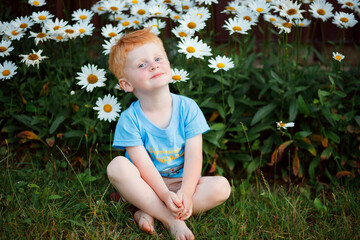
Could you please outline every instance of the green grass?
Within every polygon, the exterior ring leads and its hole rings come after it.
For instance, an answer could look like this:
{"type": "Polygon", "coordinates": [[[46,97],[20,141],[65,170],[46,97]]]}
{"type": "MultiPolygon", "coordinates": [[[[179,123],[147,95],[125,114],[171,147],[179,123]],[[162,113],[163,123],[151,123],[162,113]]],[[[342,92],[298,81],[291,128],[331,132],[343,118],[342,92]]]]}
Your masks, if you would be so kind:
{"type": "MultiPolygon", "coordinates": [[[[152,237],[142,232],[133,220],[130,206],[125,203],[111,201],[109,195],[115,191],[106,179],[105,168],[106,164],[98,164],[97,169],[103,169],[99,171],[77,170],[77,175],[66,160],[51,160],[47,162],[42,159],[33,159],[29,162],[14,163],[12,158],[6,157],[1,160],[0,199],[0,239],[172,239],[167,230],[157,221],[156,225],[157,237],[152,237]]],[[[358,185],[341,187],[339,186],[329,187],[317,192],[307,186],[301,187],[293,185],[289,191],[289,186],[274,186],[272,190],[268,187],[266,179],[257,182],[237,179],[233,179],[233,192],[226,203],[208,212],[190,218],[188,224],[193,231],[197,239],[360,239],[360,194],[358,185]]]]}

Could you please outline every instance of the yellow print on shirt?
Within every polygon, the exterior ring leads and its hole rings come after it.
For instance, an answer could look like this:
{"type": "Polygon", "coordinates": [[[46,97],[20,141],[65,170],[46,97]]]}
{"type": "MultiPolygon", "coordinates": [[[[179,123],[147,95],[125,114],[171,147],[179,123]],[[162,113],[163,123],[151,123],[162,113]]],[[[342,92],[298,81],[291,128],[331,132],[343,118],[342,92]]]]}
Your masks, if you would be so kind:
{"type": "Polygon", "coordinates": [[[148,150],[150,154],[150,157],[157,160],[158,161],[166,164],[184,155],[184,153],[183,151],[180,155],[179,153],[181,149],[181,148],[174,150],[168,149],[170,150],[160,150],[149,148],[148,150]],[[160,156],[163,155],[166,154],[165,156],[160,156]]]}

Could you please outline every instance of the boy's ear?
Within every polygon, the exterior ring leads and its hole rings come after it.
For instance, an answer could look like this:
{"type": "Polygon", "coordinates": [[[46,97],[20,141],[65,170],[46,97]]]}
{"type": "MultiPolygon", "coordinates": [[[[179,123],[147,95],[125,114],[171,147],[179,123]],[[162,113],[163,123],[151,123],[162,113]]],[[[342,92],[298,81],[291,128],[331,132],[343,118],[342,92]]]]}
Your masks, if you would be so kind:
{"type": "Polygon", "coordinates": [[[133,87],[126,79],[122,78],[120,79],[119,80],[119,84],[122,89],[126,92],[131,92],[135,89],[133,87]]]}

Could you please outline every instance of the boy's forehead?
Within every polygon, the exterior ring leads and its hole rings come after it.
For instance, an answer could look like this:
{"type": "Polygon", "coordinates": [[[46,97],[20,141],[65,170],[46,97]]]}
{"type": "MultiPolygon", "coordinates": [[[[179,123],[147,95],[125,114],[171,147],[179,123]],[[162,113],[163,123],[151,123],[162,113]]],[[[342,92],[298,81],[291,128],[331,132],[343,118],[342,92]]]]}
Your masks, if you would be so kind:
{"type": "MultiPolygon", "coordinates": [[[[127,59],[135,58],[139,58],[143,56],[147,53],[166,53],[164,48],[160,43],[152,42],[151,43],[147,43],[139,46],[134,47],[131,51],[129,51],[127,55],[127,59]]],[[[131,59],[134,60],[136,59],[131,59]]]]}

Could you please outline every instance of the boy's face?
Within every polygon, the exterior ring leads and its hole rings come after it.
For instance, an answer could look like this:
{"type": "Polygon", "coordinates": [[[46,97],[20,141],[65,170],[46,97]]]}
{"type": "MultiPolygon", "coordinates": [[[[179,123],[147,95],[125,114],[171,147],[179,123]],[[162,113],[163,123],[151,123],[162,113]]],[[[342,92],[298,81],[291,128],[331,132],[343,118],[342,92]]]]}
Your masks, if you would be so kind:
{"type": "Polygon", "coordinates": [[[124,70],[124,79],[119,79],[120,86],[125,90],[130,92],[135,91],[138,93],[142,91],[149,91],[157,89],[166,86],[170,81],[172,75],[170,65],[166,53],[163,48],[159,43],[148,43],[134,49],[128,53],[124,70]]]}

